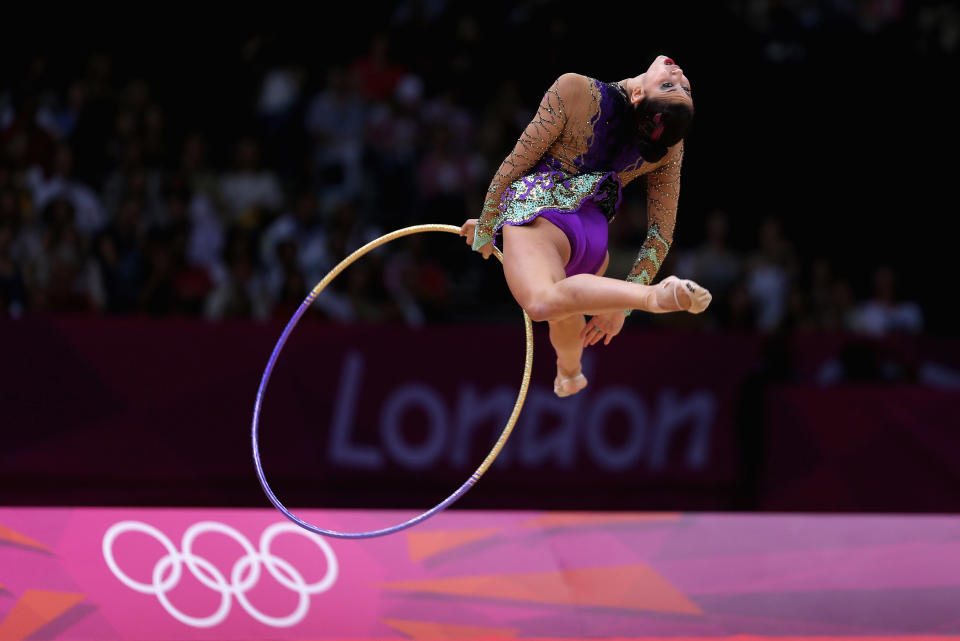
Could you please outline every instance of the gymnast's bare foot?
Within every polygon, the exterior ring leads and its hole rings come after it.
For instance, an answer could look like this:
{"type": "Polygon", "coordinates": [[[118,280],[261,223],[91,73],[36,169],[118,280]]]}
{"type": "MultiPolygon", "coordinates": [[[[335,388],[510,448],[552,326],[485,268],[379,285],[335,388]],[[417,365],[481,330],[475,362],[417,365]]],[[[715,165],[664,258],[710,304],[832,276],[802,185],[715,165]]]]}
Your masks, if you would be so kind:
{"type": "Polygon", "coordinates": [[[710,292],[693,281],[680,279],[675,276],[669,276],[658,285],[656,297],[658,305],[665,309],[671,309],[675,311],[687,311],[693,314],[698,314],[705,310],[712,300],[710,292]]]}
{"type": "Polygon", "coordinates": [[[558,364],[558,373],[555,380],[554,389],[555,394],[559,397],[566,397],[577,393],[587,386],[588,381],[579,368],[574,372],[568,372],[562,371],[558,364]]]}

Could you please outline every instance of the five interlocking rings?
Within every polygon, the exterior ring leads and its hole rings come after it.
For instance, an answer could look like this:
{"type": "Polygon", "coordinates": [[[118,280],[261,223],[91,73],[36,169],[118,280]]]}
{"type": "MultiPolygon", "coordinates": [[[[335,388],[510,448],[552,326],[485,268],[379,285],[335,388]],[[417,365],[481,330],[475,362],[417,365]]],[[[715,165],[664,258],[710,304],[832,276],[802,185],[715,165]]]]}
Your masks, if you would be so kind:
{"type": "Polygon", "coordinates": [[[178,551],[168,537],[156,527],[137,521],[121,521],[110,527],[104,535],[102,549],[106,563],[117,579],[135,591],[156,596],[165,610],[182,623],[199,628],[213,627],[224,621],[230,611],[232,599],[236,599],[248,614],[262,623],[275,627],[288,627],[299,623],[308,613],[311,595],[323,592],[332,587],[338,577],[338,562],[332,548],[320,537],[305,531],[292,523],[276,523],[266,528],[261,535],[258,550],[239,532],[223,523],[207,521],[197,523],[185,530],[181,543],[182,551],[178,551]],[[119,568],[114,556],[113,545],[120,534],[138,532],[154,537],[165,549],[167,554],[159,559],[154,566],[150,583],[135,581],[119,568]],[[288,561],[271,553],[270,546],[275,536],[285,532],[296,533],[306,537],[319,547],[326,559],[327,571],[318,582],[307,584],[298,570],[288,561]],[[194,617],[181,612],[170,601],[167,594],[176,587],[183,573],[184,565],[202,585],[221,594],[220,605],[214,613],[206,617],[194,617]],[[287,616],[277,617],[264,614],[251,604],[246,595],[258,582],[261,574],[261,567],[265,567],[270,575],[279,583],[300,596],[295,610],[287,616]],[[246,553],[232,565],[229,581],[212,562],[193,553],[193,543],[203,533],[220,533],[237,542],[246,553]]]}

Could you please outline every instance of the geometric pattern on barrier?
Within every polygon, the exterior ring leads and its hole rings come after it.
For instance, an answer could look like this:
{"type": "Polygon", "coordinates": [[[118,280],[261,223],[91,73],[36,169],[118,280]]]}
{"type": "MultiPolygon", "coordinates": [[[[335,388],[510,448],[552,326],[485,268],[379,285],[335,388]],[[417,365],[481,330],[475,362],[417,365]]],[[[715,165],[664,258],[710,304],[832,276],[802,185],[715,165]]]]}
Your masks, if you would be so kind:
{"type": "Polygon", "coordinates": [[[0,544],[12,544],[35,549],[50,553],[49,547],[7,527],[0,525],[0,544]]]}
{"type": "Polygon", "coordinates": [[[412,639],[466,639],[499,638],[515,638],[517,631],[509,629],[459,625],[433,622],[400,620],[396,619],[382,619],[383,623],[412,639]]]}
{"type": "Polygon", "coordinates": [[[0,641],[21,641],[55,620],[84,600],[85,596],[81,594],[29,589],[24,592],[16,602],[12,609],[0,623],[0,641]]]}
{"type": "Polygon", "coordinates": [[[420,561],[433,556],[456,549],[471,543],[489,538],[501,531],[501,528],[488,528],[484,529],[446,530],[418,532],[410,532],[406,535],[410,559],[414,561],[420,561]]]}
{"type": "Polygon", "coordinates": [[[629,565],[598,568],[583,568],[549,572],[487,575],[386,583],[381,587],[404,591],[519,601],[523,602],[573,606],[590,606],[628,610],[700,615],[702,610],[648,565],[629,565]]]}
{"type": "MultiPolygon", "coordinates": [[[[846,515],[508,512],[453,510],[402,535],[360,542],[323,540],[325,547],[284,521],[271,509],[0,508],[0,641],[101,639],[190,640],[469,638],[552,638],[739,639],[938,641],[960,638],[960,516],[846,515]],[[119,536],[112,544],[113,569],[103,557],[105,535],[119,523],[150,524],[119,536]],[[168,614],[171,605],[190,615],[183,620],[213,622],[206,628],[192,626],[168,614]]],[[[342,529],[366,529],[397,519],[398,512],[319,510],[309,516],[342,529]]]]}
{"type": "Polygon", "coordinates": [[[577,527],[606,526],[628,524],[641,524],[663,522],[674,522],[680,520],[681,514],[668,512],[632,513],[606,513],[572,512],[563,511],[540,515],[522,524],[525,527],[553,529],[577,527]]]}

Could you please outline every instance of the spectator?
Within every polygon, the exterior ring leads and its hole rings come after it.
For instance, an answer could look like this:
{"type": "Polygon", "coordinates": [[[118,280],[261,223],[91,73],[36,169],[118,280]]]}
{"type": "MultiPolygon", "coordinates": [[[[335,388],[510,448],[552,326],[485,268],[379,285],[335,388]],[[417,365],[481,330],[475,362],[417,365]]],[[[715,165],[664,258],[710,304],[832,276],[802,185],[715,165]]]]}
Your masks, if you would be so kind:
{"type": "Polygon", "coordinates": [[[113,313],[127,313],[137,310],[140,297],[140,290],[143,280],[144,261],[142,251],[145,229],[141,202],[130,198],[122,204],[114,221],[100,234],[95,239],[95,252],[106,295],[106,309],[113,313]]]}
{"type": "Polygon", "coordinates": [[[873,274],[873,297],[855,310],[853,320],[853,329],[860,333],[871,336],[882,336],[894,333],[916,334],[923,330],[923,318],[921,310],[915,302],[902,300],[898,297],[896,275],[890,266],[881,266],[873,274]]]}
{"type": "MultiPolygon", "coordinates": [[[[314,60],[278,36],[249,38],[242,55],[224,50],[216,71],[230,91],[200,91],[211,75],[180,66],[169,76],[105,55],[92,55],[77,76],[53,53],[25,60],[22,73],[0,81],[0,219],[3,223],[3,297],[8,309],[103,309],[110,313],[190,314],[223,317],[288,309],[346,253],[385,230],[415,223],[453,219],[452,210],[477,215],[483,188],[531,117],[532,76],[515,74],[478,86],[487,65],[511,62],[512,51],[484,63],[483,34],[498,29],[561,41],[573,33],[568,18],[542,19],[530,4],[490,20],[476,12],[451,13],[442,3],[401,5],[390,20],[394,32],[376,35],[361,56],[343,48],[314,60]],[[451,50],[441,57],[425,54],[420,40],[442,30],[451,50]],[[241,253],[228,237],[239,229],[249,247],[241,253]],[[290,200],[283,187],[286,179],[305,186],[290,200]],[[305,93],[316,77],[322,84],[315,94],[305,93]],[[239,128],[250,128],[255,137],[238,137],[239,128]],[[280,46],[264,55],[265,42],[280,46]]],[[[917,306],[881,292],[857,308],[840,257],[800,263],[777,220],[764,221],[750,257],[729,247],[728,217],[708,203],[704,244],[684,253],[690,242],[680,239],[660,270],[692,277],[714,291],[714,303],[703,316],[633,316],[630,324],[675,325],[705,322],[737,330],[820,329],[877,333],[920,331],[924,322],[917,306]]],[[[412,240],[389,245],[367,258],[355,277],[344,274],[319,304],[332,319],[382,321],[401,317],[411,324],[455,317],[448,306],[461,305],[460,319],[497,319],[514,313],[513,304],[490,270],[463,252],[449,254],[412,240]]],[[[824,44],[810,39],[810,28],[823,29],[827,37],[864,35],[877,44],[895,28],[934,65],[957,49],[957,10],[943,1],[909,12],[900,7],[761,2],[733,10],[756,30],[755,52],[779,63],[821,55],[824,44]]],[[[621,213],[610,227],[610,276],[621,277],[631,268],[646,227],[643,186],[630,186],[621,213]]],[[[695,218],[704,201],[684,197],[680,225],[695,218]]],[[[564,62],[549,53],[534,74],[545,77],[564,62]]],[[[708,194],[692,146],[688,174],[708,194]]],[[[811,232],[795,240],[807,255],[811,232]]],[[[738,223],[755,224],[749,212],[738,213],[738,223]]]]}
{"type": "Polygon", "coordinates": [[[371,41],[370,47],[365,55],[354,60],[351,71],[358,77],[362,93],[368,100],[380,102],[389,99],[404,72],[401,66],[393,63],[389,58],[389,41],[385,34],[378,34],[371,41]]]}
{"type": "Polygon", "coordinates": [[[257,108],[258,115],[265,123],[267,131],[272,132],[280,131],[293,114],[295,108],[300,98],[300,94],[304,80],[304,75],[302,71],[291,67],[279,66],[271,69],[265,73],[261,85],[257,108]]]}
{"type": "Polygon", "coordinates": [[[756,329],[756,315],[749,290],[745,284],[740,284],[733,287],[729,293],[729,297],[726,306],[726,316],[724,320],[724,327],[733,331],[752,331],[756,329]]]}
{"type": "Polygon", "coordinates": [[[312,99],[306,114],[306,130],[315,140],[313,155],[318,178],[324,185],[325,196],[332,203],[342,202],[358,193],[362,182],[361,174],[364,128],[366,120],[366,104],[357,89],[357,78],[343,69],[335,67],[329,72],[325,88],[312,99]]]}
{"type": "Polygon", "coordinates": [[[4,149],[11,159],[21,166],[32,167],[44,167],[49,164],[56,146],[56,136],[38,116],[39,100],[34,96],[28,96],[17,110],[13,104],[10,104],[4,117],[0,122],[0,148],[4,149]]]}
{"type": "Polygon", "coordinates": [[[205,303],[205,317],[212,320],[247,318],[263,320],[269,317],[270,309],[270,296],[264,280],[256,271],[250,241],[237,235],[229,248],[228,269],[226,277],[208,296],[205,303]]]}
{"type": "Polygon", "coordinates": [[[21,269],[13,257],[14,225],[12,218],[0,217],[0,313],[16,317],[22,316],[27,304],[26,289],[21,269]]]}
{"type": "Polygon", "coordinates": [[[193,235],[192,227],[184,195],[174,192],[168,195],[165,210],[164,225],[153,228],[148,234],[146,257],[146,278],[141,299],[141,308],[151,315],[186,314],[197,316],[202,312],[205,298],[213,288],[212,278],[204,266],[191,263],[189,256],[190,241],[193,235]]]}
{"type": "Polygon", "coordinates": [[[267,270],[275,274],[270,281],[276,286],[286,281],[277,274],[285,273],[278,262],[280,258],[277,246],[283,242],[290,241],[296,244],[297,267],[306,280],[314,284],[320,280],[331,265],[324,230],[317,215],[317,201],[312,191],[304,191],[297,198],[292,211],[281,216],[269,226],[263,235],[260,248],[261,259],[267,270]]]}
{"type": "Polygon", "coordinates": [[[273,306],[273,316],[279,320],[286,321],[290,319],[303,301],[310,287],[299,269],[292,269],[284,272],[281,284],[273,306]]]}
{"type": "Polygon", "coordinates": [[[445,126],[437,124],[432,131],[431,145],[420,165],[418,180],[419,193],[424,200],[425,219],[440,220],[444,218],[470,217],[471,212],[468,208],[468,203],[477,201],[480,196],[476,189],[480,176],[478,163],[472,162],[470,157],[453,150],[450,131],[445,126]]]}
{"type": "Polygon", "coordinates": [[[417,163],[419,158],[424,126],[422,122],[423,82],[420,77],[409,74],[398,84],[396,94],[391,102],[372,106],[366,128],[366,146],[372,157],[369,166],[371,178],[377,186],[370,203],[374,213],[374,222],[380,223],[387,220],[405,222],[419,213],[419,195],[416,190],[417,163]]]}
{"type": "Polygon", "coordinates": [[[171,247],[170,229],[156,228],[151,230],[147,233],[144,261],[144,283],[140,290],[138,309],[154,316],[160,316],[169,314],[177,309],[174,281],[175,261],[171,247]]]}
{"type": "Polygon", "coordinates": [[[182,148],[178,170],[186,183],[185,187],[189,189],[194,195],[203,195],[214,200],[218,197],[219,183],[216,172],[209,166],[207,154],[207,141],[203,135],[195,131],[187,135],[182,148]]]}
{"type": "Polygon", "coordinates": [[[305,282],[298,263],[298,246],[293,236],[278,239],[274,246],[275,258],[272,265],[266,272],[266,286],[271,299],[275,301],[280,300],[283,295],[292,296],[294,292],[289,291],[293,283],[302,283],[305,287],[298,293],[301,301],[306,294],[305,282]]]}
{"type": "Polygon", "coordinates": [[[106,223],[106,215],[97,194],[89,187],[73,178],[74,162],[73,152],[67,144],[60,144],[54,154],[52,165],[48,171],[36,164],[27,171],[26,180],[32,192],[34,207],[40,211],[46,209],[54,199],[63,199],[69,202],[74,212],[74,221],[77,231],[85,234],[97,231],[106,223]]]}
{"type": "Polygon", "coordinates": [[[426,238],[422,236],[411,236],[386,262],[384,270],[384,281],[393,303],[407,325],[418,326],[425,324],[427,318],[442,318],[450,302],[453,290],[453,285],[443,266],[430,255],[426,238]]]}
{"type": "Polygon", "coordinates": [[[725,212],[717,209],[709,214],[706,224],[706,242],[693,252],[691,270],[692,278],[711,291],[715,298],[725,298],[730,290],[740,279],[741,259],[728,247],[728,218],[725,212]]]}
{"type": "Polygon", "coordinates": [[[36,308],[62,312],[87,311],[102,307],[103,295],[98,272],[89,259],[87,244],[74,225],[74,210],[71,202],[63,197],[50,202],[43,213],[46,224],[42,252],[36,266],[33,288],[36,308]]]}
{"type": "Polygon", "coordinates": [[[783,320],[786,311],[788,296],[792,278],[795,272],[793,248],[784,236],[780,222],[775,218],[769,217],[762,224],[758,234],[759,248],[749,259],[747,277],[747,287],[757,315],[756,325],[761,331],[770,332],[778,328],[783,320]]]}
{"type": "Polygon", "coordinates": [[[726,213],[720,210],[714,210],[709,214],[706,224],[706,240],[701,246],[692,251],[683,253],[678,257],[676,271],[681,277],[692,279],[707,288],[713,295],[714,301],[704,315],[713,322],[724,315],[724,309],[728,304],[732,289],[741,279],[742,259],[728,247],[728,219],[726,213]]]}
{"type": "Polygon", "coordinates": [[[204,268],[213,282],[220,282],[225,278],[226,270],[221,257],[226,241],[226,229],[222,222],[221,215],[214,205],[214,201],[205,192],[195,191],[187,206],[187,211],[190,222],[187,252],[187,259],[190,264],[204,268]]]}
{"type": "Polygon", "coordinates": [[[220,191],[227,209],[229,219],[235,223],[247,228],[255,228],[265,221],[282,206],[282,192],[278,178],[273,172],[260,166],[259,144],[253,139],[248,137],[241,140],[237,147],[234,170],[222,177],[220,184],[220,191]]]}
{"type": "Polygon", "coordinates": [[[140,202],[144,210],[144,221],[148,226],[160,223],[163,213],[162,199],[161,195],[164,179],[160,171],[147,168],[143,161],[143,147],[138,140],[134,140],[124,147],[124,156],[117,167],[108,174],[103,189],[104,202],[107,212],[115,213],[123,201],[134,199],[140,202]]]}

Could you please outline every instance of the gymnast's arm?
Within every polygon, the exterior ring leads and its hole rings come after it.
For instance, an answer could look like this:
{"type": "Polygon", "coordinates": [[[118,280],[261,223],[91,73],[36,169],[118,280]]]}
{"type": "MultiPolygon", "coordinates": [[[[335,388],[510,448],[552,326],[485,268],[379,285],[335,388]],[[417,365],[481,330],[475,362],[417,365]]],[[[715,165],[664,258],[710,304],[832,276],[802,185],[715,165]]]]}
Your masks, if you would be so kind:
{"type": "Polygon", "coordinates": [[[588,80],[579,74],[568,73],[559,77],[545,93],[534,118],[525,129],[512,151],[498,168],[488,189],[480,217],[475,228],[472,247],[476,252],[494,240],[501,199],[505,190],[516,180],[536,164],[560,135],[568,121],[567,104],[575,91],[579,91],[588,80]]]}
{"type": "Polygon", "coordinates": [[[680,187],[680,173],[683,155],[683,143],[681,142],[669,149],[662,165],[647,175],[647,209],[648,229],[646,238],[626,280],[637,283],[648,285],[652,282],[660,268],[672,244],[680,187]]]}

